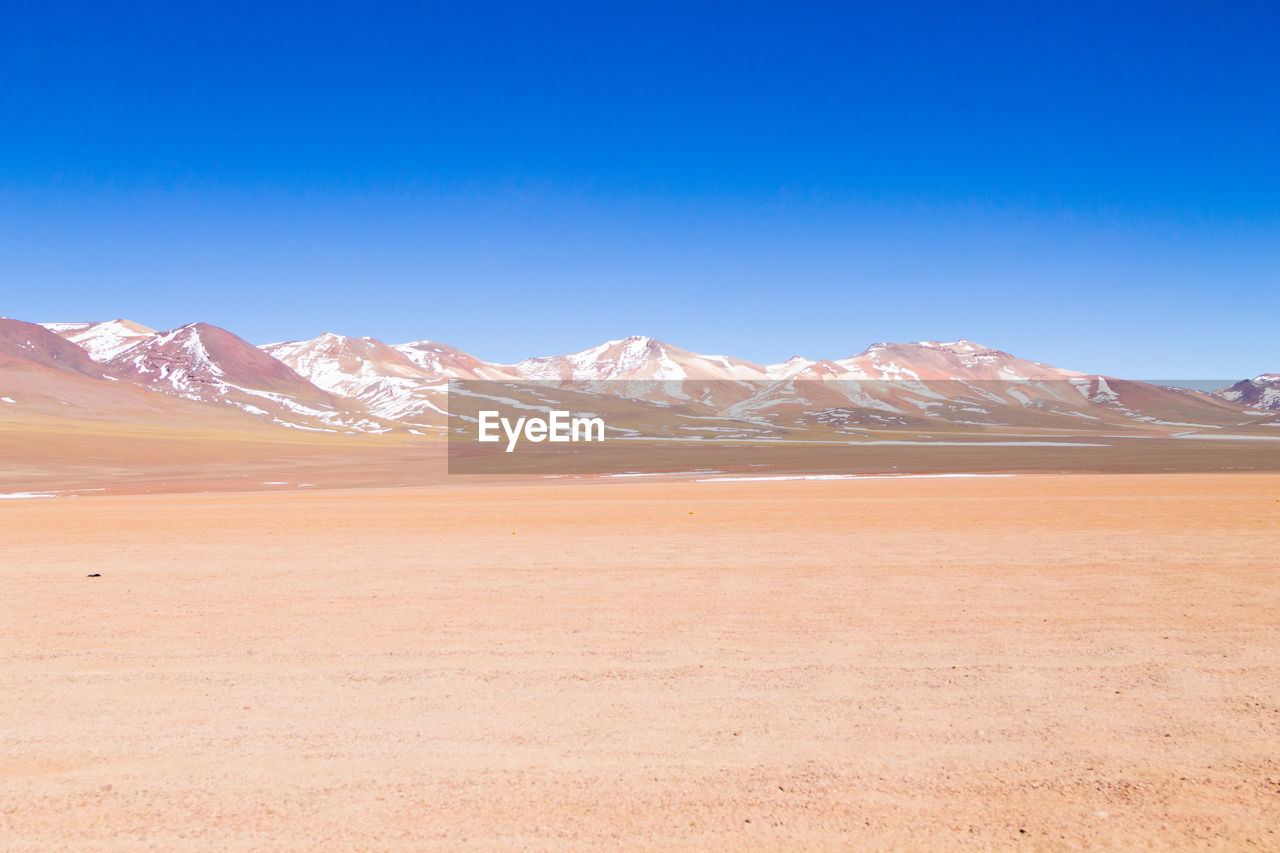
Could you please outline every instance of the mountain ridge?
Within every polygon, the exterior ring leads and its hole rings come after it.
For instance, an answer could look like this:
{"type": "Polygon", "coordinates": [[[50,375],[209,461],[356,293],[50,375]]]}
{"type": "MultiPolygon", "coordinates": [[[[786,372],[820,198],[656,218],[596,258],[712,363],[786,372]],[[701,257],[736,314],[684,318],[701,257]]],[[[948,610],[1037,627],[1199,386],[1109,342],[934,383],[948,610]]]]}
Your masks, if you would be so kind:
{"type": "Polygon", "coordinates": [[[255,346],[219,326],[197,322],[160,332],[122,318],[98,323],[28,324],[13,335],[40,338],[33,346],[51,360],[55,349],[77,369],[198,402],[230,406],[279,425],[339,432],[438,431],[448,419],[447,393],[449,380],[580,383],[627,381],[639,396],[668,405],[693,405],[680,384],[725,383],[715,391],[704,391],[697,404],[752,416],[780,407],[797,409],[802,399],[821,407],[878,411],[885,422],[914,423],[920,416],[956,418],[983,405],[981,387],[966,383],[1064,382],[1060,388],[1032,399],[1021,393],[986,394],[995,406],[1045,410],[1073,409],[1072,418],[1094,417],[1074,410],[1080,405],[1105,410],[1105,417],[1174,424],[1181,410],[1214,423],[1234,411],[1280,412],[1280,376],[1266,373],[1208,394],[1190,393],[1050,366],[963,338],[953,341],[877,342],[846,358],[813,360],[800,355],[767,366],[731,356],[697,353],[642,334],[618,338],[569,354],[533,357],[511,364],[485,361],[456,347],[427,339],[400,344],[327,332],[311,339],[255,346]],[[938,403],[939,394],[965,398],[968,409],[938,403]],[[827,382],[802,396],[795,396],[796,382],[827,382]],[[941,391],[929,383],[950,383],[941,391]],[[753,385],[743,391],[733,383],[753,385]]]}

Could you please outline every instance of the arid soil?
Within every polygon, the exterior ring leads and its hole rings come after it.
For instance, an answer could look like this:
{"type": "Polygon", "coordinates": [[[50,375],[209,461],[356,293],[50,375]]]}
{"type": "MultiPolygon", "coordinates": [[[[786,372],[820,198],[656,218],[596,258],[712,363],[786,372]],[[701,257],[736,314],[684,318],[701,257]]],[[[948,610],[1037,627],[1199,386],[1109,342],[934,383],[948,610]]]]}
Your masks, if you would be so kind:
{"type": "Polygon", "coordinates": [[[1280,474],[1242,473],[720,483],[623,481],[272,493],[86,496],[0,502],[0,850],[893,849],[1280,848],[1280,474]]]}

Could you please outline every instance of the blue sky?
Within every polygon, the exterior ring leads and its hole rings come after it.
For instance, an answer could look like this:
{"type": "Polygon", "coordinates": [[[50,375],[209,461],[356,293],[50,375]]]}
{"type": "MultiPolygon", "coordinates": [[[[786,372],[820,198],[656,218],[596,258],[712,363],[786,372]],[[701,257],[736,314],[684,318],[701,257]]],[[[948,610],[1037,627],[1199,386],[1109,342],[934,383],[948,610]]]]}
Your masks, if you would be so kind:
{"type": "Polygon", "coordinates": [[[5,3],[0,39],[0,314],[41,321],[128,317],[159,328],[206,319],[258,343],[335,331],[390,340],[440,339],[494,361],[570,351],[629,334],[647,334],[696,350],[776,362],[792,355],[843,358],[875,341],[968,338],[1062,366],[1119,375],[1168,378],[1241,377],[1280,367],[1280,60],[1280,7],[1270,3],[518,4],[51,3],[5,3]]]}

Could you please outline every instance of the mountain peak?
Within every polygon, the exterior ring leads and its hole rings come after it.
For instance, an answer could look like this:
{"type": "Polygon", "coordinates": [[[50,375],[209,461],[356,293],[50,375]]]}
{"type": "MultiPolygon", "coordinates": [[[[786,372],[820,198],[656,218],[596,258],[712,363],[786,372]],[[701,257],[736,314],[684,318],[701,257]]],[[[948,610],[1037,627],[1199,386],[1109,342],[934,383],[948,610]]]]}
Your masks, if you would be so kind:
{"type": "Polygon", "coordinates": [[[916,346],[934,349],[945,350],[957,353],[970,353],[978,351],[995,351],[990,348],[963,338],[949,342],[943,342],[928,340],[916,342],[916,346]]]}
{"type": "Polygon", "coordinates": [[[652,337],[643,335],[631,335],[626,337],[607,341],[597,347],[591,348],[587,351],[621,346],[633,350],[637,350],[654,348],[655,349],[667,347],[668,345],[652,337]]]}
{"type": "Polygon", "coordinates": [[[967,339],[962,338],[954,341],[945,341],[925,340],[910,342],[896,342],[884,341],[871,344],[864,352],[886,349],[902,349],[906,348],[932,350],[960,354],[967,354],[977,352],[1002,352],[993,348],[982,345],[967,339]]]}
{"type": "Polygon", "coordinates": [[[908,343],[881,342],[873,344],[860,354],[835,362],[853,374],[881,380],[1009,380],[1067,378],[1082,375],[1073,371],[1063,370],[1014,356],[1004,351],[988,347],[963,338],[945,343],[931,340],[908,343]]]}
{"type": "Polygon", "coordinates": [[[753,379],[765,377],[764,368],[742,360],[724,356],[694,353],[645,335],[633,335],[625,338],[615,339],[568,355],[530,358],[509,367],[512,372],[527,379],[542,380],[598,381],[603,380],[673,381],[688,379],[753,379]]]}
{"type": "Polygon", "coordinates": [[[85,350],[94,361],[101,363],[108,361],[147,338],[156,334],[155,330],[141,324],[122,318],[108,321],[96,322],[53,323],[41,324],[46,328],[85,350]]]}
{"type": "Polygon", "coordinates": [[[1258,376],[1251,380],[1243,380],[1223,389],[1213,392],[1214,396],[1240,405],[1280,412],[1280,373],[1267,373],[1258,376]]]}
{"type": "Polygon", "coordinates": [[[153,334],[156,330],[139,323],[123,318],[117,318],[100,325],[113,327],[139,334],[153,334]]]}

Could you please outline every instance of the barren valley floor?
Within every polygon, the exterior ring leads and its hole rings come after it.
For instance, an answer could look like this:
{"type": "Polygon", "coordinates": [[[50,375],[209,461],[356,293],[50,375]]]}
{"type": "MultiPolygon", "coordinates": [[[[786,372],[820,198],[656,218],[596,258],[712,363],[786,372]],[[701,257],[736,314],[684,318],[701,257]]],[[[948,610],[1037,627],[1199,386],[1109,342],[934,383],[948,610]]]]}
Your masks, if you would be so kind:
{"type": "Polygon", "coordinates": [[[0,502],[0,850],[814,849],[956,847],[1051,849],[1165,847],[1280,849],[1280,474],[1241,473],[719,483],[614,481],[299,492],[89,496],[0,502]]]}

